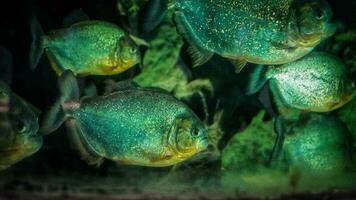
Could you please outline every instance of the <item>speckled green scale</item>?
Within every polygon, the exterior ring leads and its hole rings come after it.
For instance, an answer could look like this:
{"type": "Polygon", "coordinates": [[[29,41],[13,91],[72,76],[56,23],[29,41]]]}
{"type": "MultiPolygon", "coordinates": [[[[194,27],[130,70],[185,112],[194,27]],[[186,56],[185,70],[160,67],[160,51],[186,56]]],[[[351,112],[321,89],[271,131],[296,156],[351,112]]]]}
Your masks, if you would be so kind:
{"type": "MultiPolygon", "coordinates": [[[[293,61],[307,54],[323,39],[331,33],[323,27],[321,33],[317,36],[319,40],[313,42],[310,46],[300,46],[300,40],[308,40],[306,36],[302,36],[297,30],[295,23],[296,19],[294,15],[294,10],[297,10],[292,5],[292,1],[288,0],[205,0],[171,0],[172,5],[175,10],[175,20],[178,26],[178,30],[185,35],[186,39],[199,49],[215,53],[227,58],[261,64],[281,64],[293,61]]],[[[311,22],[317,27],[326,21],[311,22]]]]}
{"type": "Polygon", "coordinates": [[[96,21],[85,21],[74,24],[68,28],[54,31],[47,36],[42,36],[42,48],[45,48],[52,65],[59,74],[66,69],[72,70],[76,74],[87,75],[91,74],[98,75],[110,75],[119,73],[126,70],[139,62],[139,54],[136,48],[122,29],[115,25],[104,21],[96,21]]]}
{"type": "Polygon", "coordinates": [[[297,61],[280,66],[273,66],[268,68],[266,74],[270,87],[275,99],[279,105],[289,108],[294,108],[305,111],[326,112],[336,109],[340,107],[351,100],[355,93],[355,86],[350,76],[346,65],[336,57],[325,53],[315,52],[297,61]]]}
{"type": "Polygon", "coordinates": [[[291,167],[297,170],[301,170],[302,174],[306,174],[330,176],[343,172],[350,163],[353,152],[353,145],[352,147],[353,140],[351,135],[344,124],[335,117],[326,115],[316,114],[309,113],[297,122],[293,124],[286,136],[283,150],[288,161],[291,167]]]}

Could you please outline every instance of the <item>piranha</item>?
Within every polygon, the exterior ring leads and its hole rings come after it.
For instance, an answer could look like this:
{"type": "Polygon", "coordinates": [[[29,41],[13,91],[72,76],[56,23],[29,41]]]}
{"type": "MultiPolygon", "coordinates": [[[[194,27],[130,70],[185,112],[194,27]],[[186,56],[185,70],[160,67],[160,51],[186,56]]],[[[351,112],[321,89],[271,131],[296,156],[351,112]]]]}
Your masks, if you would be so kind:
{"type": "Polygon", "coordinates": [[[12,92],[4,82],[0,81],[0,170],[3,170],[31,155],[37,152],[42,147],[42,136],[37,133],[39,128],[38,119],[39,111],[12,92]]]}
{"type": "MultiPolygon", "coordinates": [[[[287,132],[283,148],[283,152],[289,166],[290,176],[299,179],[303,176],[311,177],[318,176],[333,176],[344,172],[352,164],[352,157],[354,153],[353,144],[354,141],[351,134],[343,123],[337,118],[331,115],[327,115],[315,113],[306,113],[298,119],[298,121],[292,124],[287,132]]],[[[294,182],[298,182],[298,180],[294,180],[294,182]]]]}
{"type": "Polygon", "coordinates": [[[174,19],[178,30],[191,45],[190,52],[191,52],[194,66],[200,65],[206,62],[215,54],[232,60],[238,73],[245,66],[247,62],[258,64],[274,65],[288,63],[296,60],[311,52],[316,45],[333,34],[336,29],[335,25],[330,23],[332,15],[332,10],[326,1],[322,0],[229,0],[168,0],[168,8],[174,10],[174,19]]]}
{"type": "Polygon", "coordinates": [[[30,58],[30,65],[33,70],[36,67],[44,51],[45,51],[50,61],[51,65],[57,74],[61,74],[64,70],[70,70],[77,75],[114,75],[125,71],[132,67],[140,62],[140,54],[137,47],[127,34],[120,28],[114,24],[104,21],[88,20],[75,23],[68,28],[53,31],[48,35],[44,35],[41,27],[38,21],[34,19],[31,23],[31,29],[33,40],[31,47],[30,58]]]}
{"type": "Polygon", "coordinates": [[[267,83],[270,89],[275,102],[280,111],[284,114],[290,109],[295,109],[307,112],[328,112],[339,108],[350,101],[354,96],[356,92],[355,84],[350,75],[348,68],[341,60],[334,56],[323,52],[314,52],[301,59],[294,62],[278,66],[272,66],[268,67],[260,66],[252,73],[248,91],[254,93],[259,90],[267,83]]]}
{"type": "Polygon", "coordinates": [[[295,120],[301,112],[329,112],[341,107],[347,103],[355,96],[356,90],[355,84],[351,78],[348,68],[341,60],[334,56],[323,52],[314,52],[299,60],[279,66],[269,66],[271,67],[257,66],[251,74],[251,79],[248,86],[248,90],[250,94],[254,93],[261,89],[267,83],[280,115],[275,122],[279,149],[282,146],[283,134],[286,124],[286,120],[291,121],[295,120]]]}
{"type": "Polygon", "coordinates": [[[90,164],[100,164],[104,158],[123,164],[136,165],[154,167],[161,167],[173,165],[182,161],[206,149],[208,144],[207,131],[204,125],[191,109],[168,93],[157,89],[149,88],[141,88],[132,84],[116,84],[112,91],[105,93],[101,96],[86,97],[79,100],[78,86],[74,76],[70,71],[66,71],[59,77],[60,89],[62,96],[52,108],[47,115],[41,128],[42,132],[46,133],[50,133],[55,130],[66,120],[74,130],[72,133],[72,140],[79,149],[82,157],[87,160],[90,164]]]}

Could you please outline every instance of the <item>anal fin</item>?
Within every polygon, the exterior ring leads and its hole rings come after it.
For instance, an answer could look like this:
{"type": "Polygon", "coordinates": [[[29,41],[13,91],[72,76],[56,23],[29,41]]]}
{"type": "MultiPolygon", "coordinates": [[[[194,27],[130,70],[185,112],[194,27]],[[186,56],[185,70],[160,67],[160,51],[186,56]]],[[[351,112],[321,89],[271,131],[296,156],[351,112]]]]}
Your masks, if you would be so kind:
{"type": "Polygon", "coordinates": [[[246,60],[242,59],[239,59],[235,60],[231,60],[231,61],[235,68],[235,72],[238,73],[240,73],[245,66],[246,66],[247,62],[246,60]]]}
{"type": "Polygon", "coordinates": [[[197,47],[193,45],[190,45],[188,48],[188,52],[192,60],[193,67],[196,67],[202,65],[211,59],[211,58],[214,54],[215,53],[211,52],[200,49],[197,47]]]}

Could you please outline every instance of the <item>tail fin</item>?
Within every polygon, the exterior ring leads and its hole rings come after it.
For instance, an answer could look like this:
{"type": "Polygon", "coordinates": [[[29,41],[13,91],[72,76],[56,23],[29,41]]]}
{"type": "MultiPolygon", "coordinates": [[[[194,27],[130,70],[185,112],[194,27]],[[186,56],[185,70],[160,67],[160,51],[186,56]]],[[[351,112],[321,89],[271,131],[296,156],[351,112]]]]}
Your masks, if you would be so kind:
{"type": "Polygon", "coordinates": [[[68,71],[63,72],[61,76],[59,78],[59,86],[61,95],[60,99],[56,102],[55,103],[46,115],[45,115],[43,123],[42,122],[41,132],[45,134],[48,134],[54,131],[60,127],[66,119],[67,115],[66,111],[72,109],[66,105],[71,105],[70,102],[78,102],[79,100],[79,90],[77,82],[75,77],[71,71],[67,70],[68,71]]]}
{"type": "Polygon", "coordinates": [[[39,62],[44,50],[44,48],[42,44],[42,37],[44,34],[43,30],[38,21],[35,17],[33,17],[30,22],[30,27],[32,43],[31,43],[29,59],[30,69],[35,69],[39,62]]]}
{"type": "Polygon", "coordinates": [[[249,95],[256,93],[265,85],[267,81],[266,74],[268,68],[266,67],[268,66],[261,65],[257,65],[259,66],[251,67],[254,70],[250,73],[248,82],[246,90],[246,93],[249,95]]]}
{"type": "Polygon", "coordinates": [[[143,20],[141,24],[142,24],[142,28],[141,28],[143,32],[150,32],[156,28],[163,20],[167,13],[169,0],[152,0],[147,3],[147,5],[144,9],[142,18],[143,20]]]}

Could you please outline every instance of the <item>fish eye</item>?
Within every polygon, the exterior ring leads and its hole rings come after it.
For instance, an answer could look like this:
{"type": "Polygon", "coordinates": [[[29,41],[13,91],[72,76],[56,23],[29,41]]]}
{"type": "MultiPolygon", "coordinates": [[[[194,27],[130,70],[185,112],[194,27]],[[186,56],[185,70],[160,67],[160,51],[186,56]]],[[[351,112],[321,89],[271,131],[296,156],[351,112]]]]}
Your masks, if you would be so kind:
{"type": "Polygon", "coordinates": [[[191,132],[191,136],[194,137],[198,137],[199,135],[199,130],[195,128],[193,128],[191,132]]]}
{"type": "Polygon", "coordinates": [[[313,11],[317,19],[323,19],[325,15],[325,11],[319,7],[315,7],[314,6],[313,11]]]}
{"type": "Polygon", "coordinates": [[[18,121],[16,124],[16,128],[19,133],[24,133],[27,129],[26,125],[22,121],[18,121]]]}
{"type": "Polygon", "coordinates": [[[135,54],[137,52],[136,48],[130,48],[129,52],[132,54],[135,54]]]}

